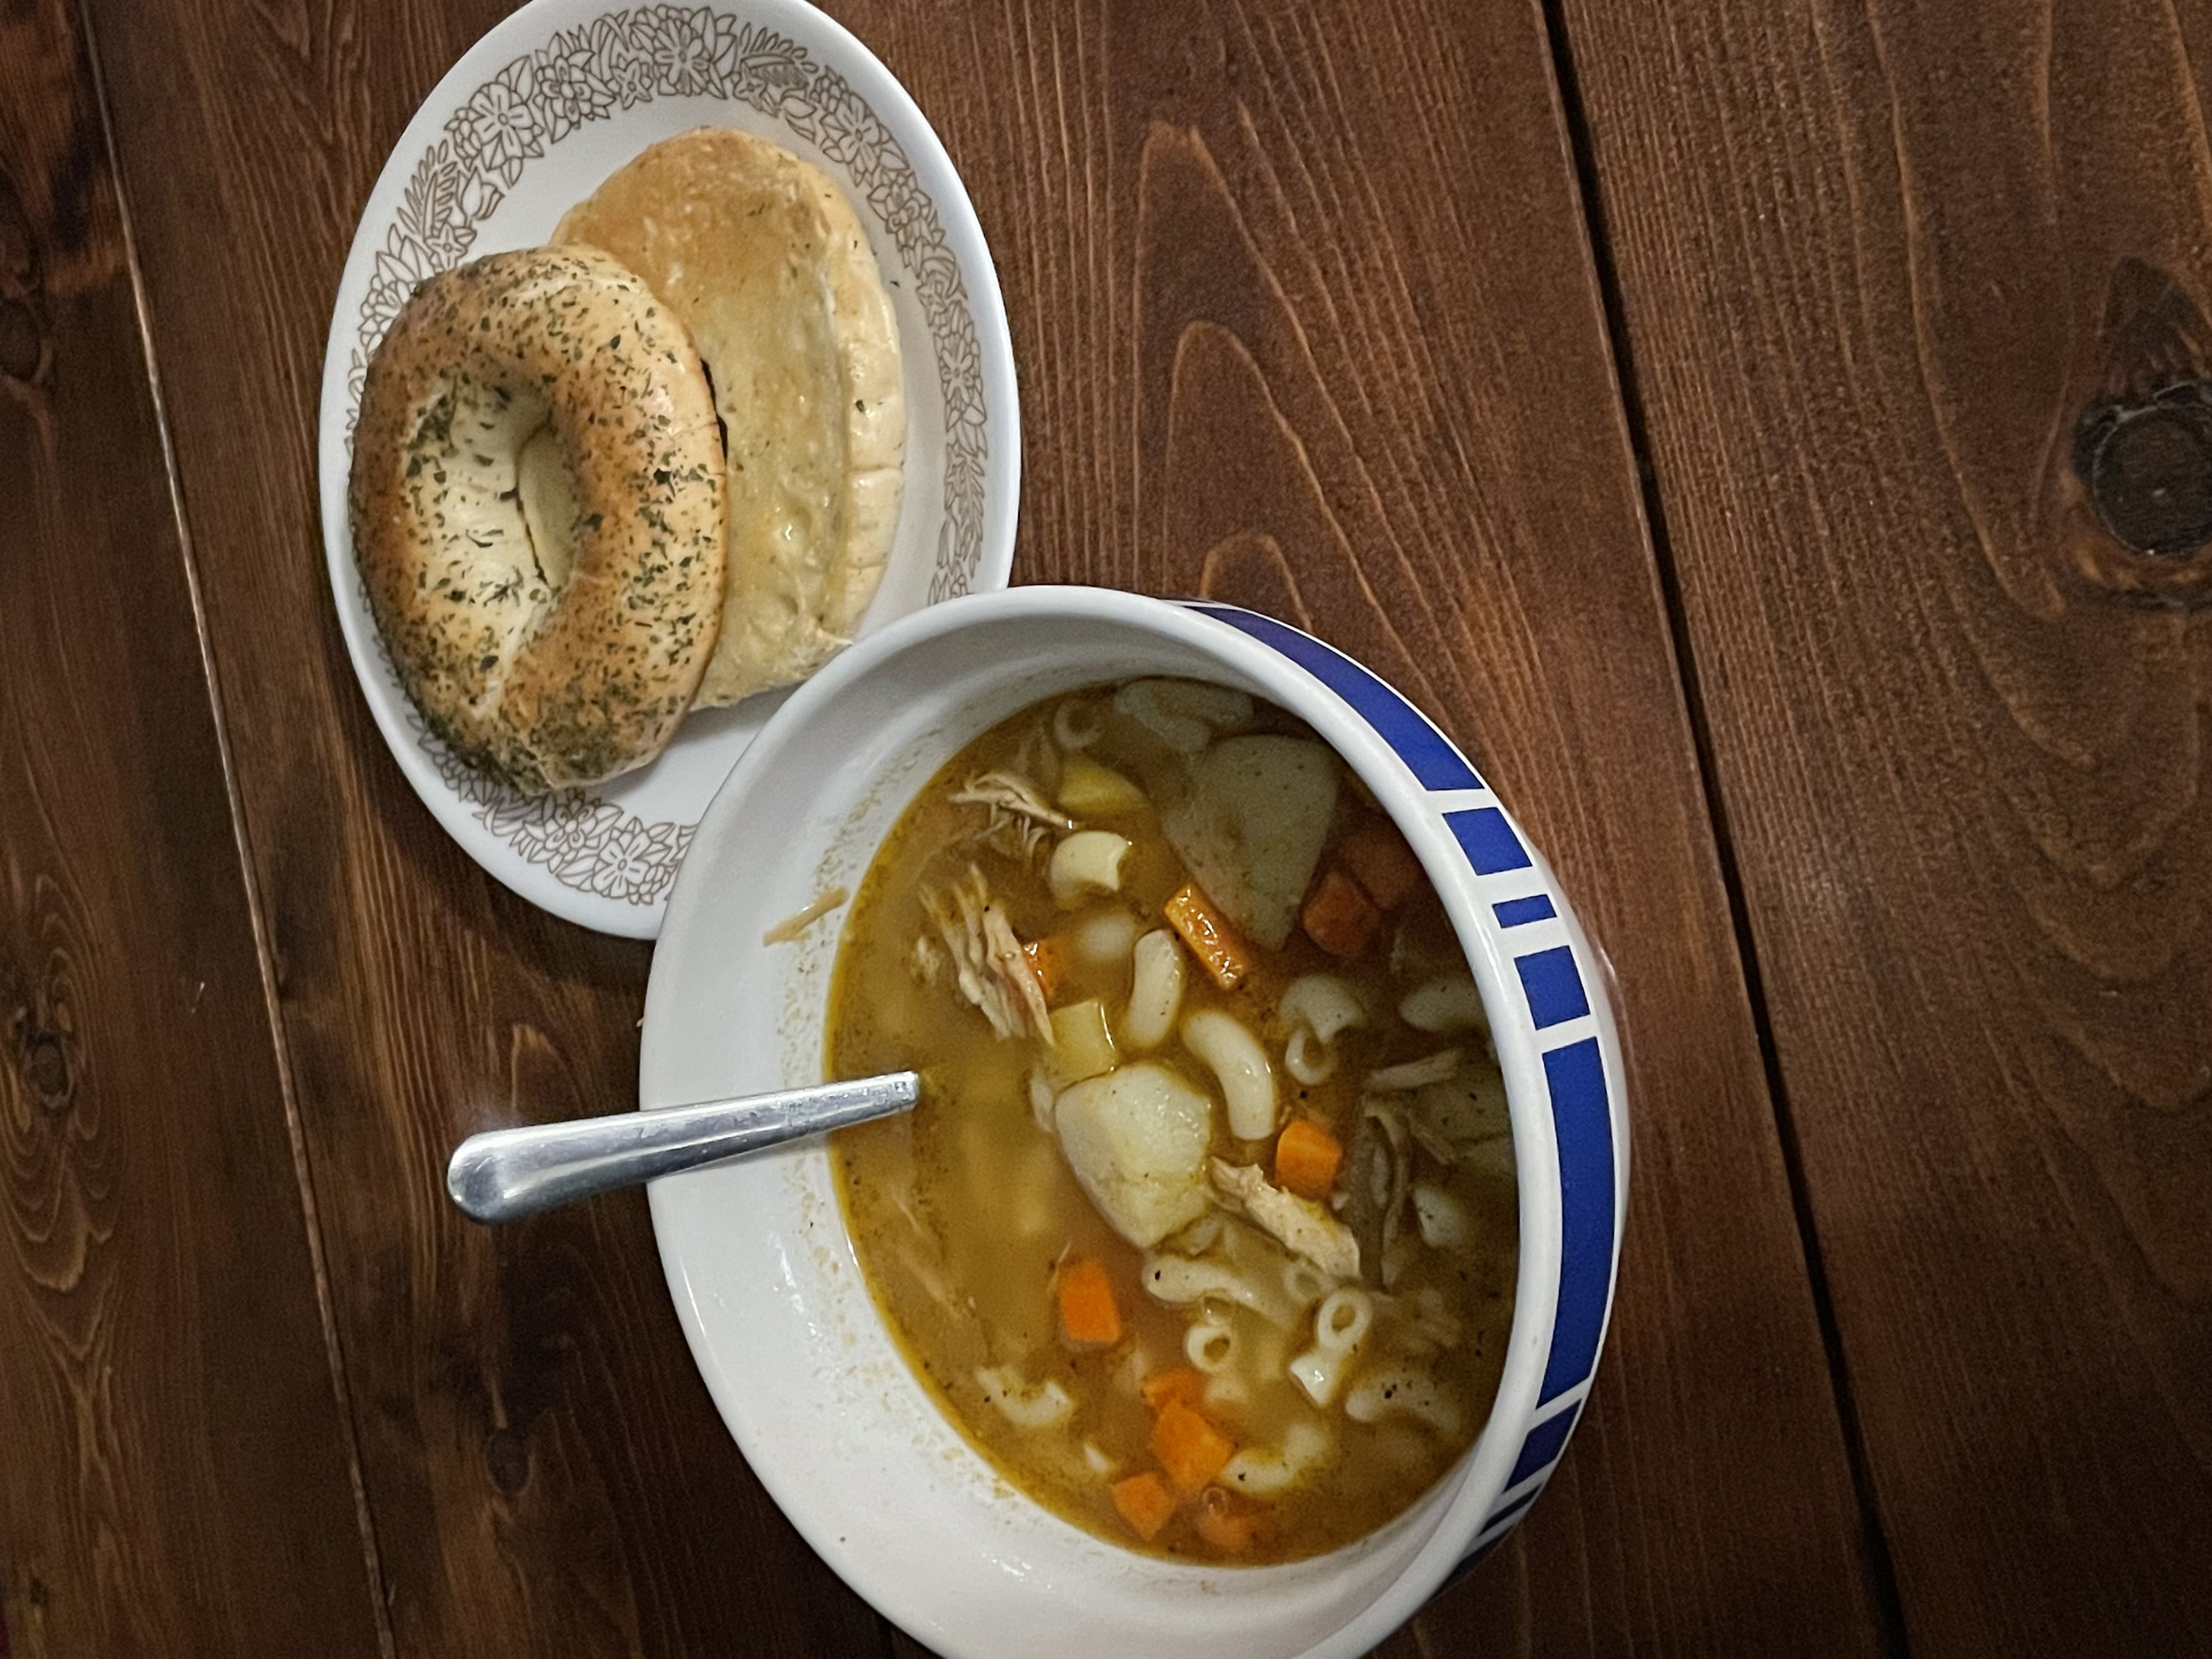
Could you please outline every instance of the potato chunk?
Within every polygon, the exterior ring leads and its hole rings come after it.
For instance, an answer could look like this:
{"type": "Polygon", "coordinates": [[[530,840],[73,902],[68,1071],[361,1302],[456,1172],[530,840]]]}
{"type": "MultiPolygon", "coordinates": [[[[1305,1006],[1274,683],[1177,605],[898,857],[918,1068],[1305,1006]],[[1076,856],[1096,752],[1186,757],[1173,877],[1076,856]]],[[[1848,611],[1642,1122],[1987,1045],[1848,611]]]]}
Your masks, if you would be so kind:
{"type": "Polygon", "coordinates": [[[1324,744],[1309,739],[1274,734],[1256,734],[1221,738],[1193,761],[1188,796],[1163,808],[1161,827],[1202,890],[1243,932],[1269,949],[1280,949],[1289,936],[1334,817],[1340,781],[1340,765],[1324,744]]]}
{"type": "Polygon", "coordinates": [[[1054,1116],[1062,1151],[1079,1183],[1109,1224],[1133,1245],[1146,1249],[1204,1213],[1209,1203],[1204,1170],[1212,1132],[1210,1098],[1167,1068],[1140,1062],[1078,1083],[1059,1095],[1054,1116]]]}

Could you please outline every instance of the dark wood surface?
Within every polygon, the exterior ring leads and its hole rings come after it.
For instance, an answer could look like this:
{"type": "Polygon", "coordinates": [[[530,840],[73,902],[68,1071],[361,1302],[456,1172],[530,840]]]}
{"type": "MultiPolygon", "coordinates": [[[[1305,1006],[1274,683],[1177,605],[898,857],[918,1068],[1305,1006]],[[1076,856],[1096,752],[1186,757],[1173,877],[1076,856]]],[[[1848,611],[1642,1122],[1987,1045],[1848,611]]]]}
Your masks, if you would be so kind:
{"type": "MultiPolygon", "coordinates": [[[[1592,1404],[1558,1477],[1511,1542],[1384,1646],[1386,1655],[2212,1650],[2212,854],[2203,802],[2212,559],[2187,541],[2212,478],[2172,467],[2208,419],[2147,395],[2208,370],[2203,67],[2212,14],[1709,0],[1698,8],[1446,0],[1249,4],[853,3],[834,8],[915,92],[975,196],[1006,289],[1025,415],[1019,578],[1210,592],[1287,617],[1357,653],[1420,701],[1501,782],[1620,971],[1632,1072],[1636,1162],[1619,1304],[1592,1404]]],[[[0,1379],[0,1589],[21,1653],[911,1653],[798,1540],[737,1455],[687,1358],[635,1194],[488,1233],[452,1214],[438,1176],[452,1140],[477,1127],[605,1110],[632,1097],[647,953],[533,912],[460,854],[410,792],[366,714],[337,633],[313,505],[315,402],[331,293],[368,189],[419,98],[505,7],[496,0],[86,0],[0,11],[0,984],[9,1235],[0,1379]]]]}
{"type": "Polygon", "coordinates": [[[84,36],[65,0],[33,0],[0,12],[0,1594],[15,1655],[375,1653],[375,1596],[353,1494],[351,1443],[326,1345],[316,1267],[216,725],[141,339],[127,242],[84,36]]]}
{"type": "MultiPolygon", "coordinates": [[[[1799,0],[1623,8],[1569,0],[1568,24],[1684,618],[1808,1204],[1840,1340],[1841,1370],[1914,1653],[2201,1653],[2212,1649],[2212,836],[2205,739],[2212,702],[2212,569],[2199,527],[2179,557],[2131,554],[2107,532],[2075,469],[2083,413],[2207,374],[2212,212],[2203,89],[2212,70],[2212,13],[2199,7],[1868,6],[1799,0]]],[[[2202,449],[2169,477],[2151,466],[2106,504],[2124,526],[2184,511],[2212,474],[2202,449]]]]}

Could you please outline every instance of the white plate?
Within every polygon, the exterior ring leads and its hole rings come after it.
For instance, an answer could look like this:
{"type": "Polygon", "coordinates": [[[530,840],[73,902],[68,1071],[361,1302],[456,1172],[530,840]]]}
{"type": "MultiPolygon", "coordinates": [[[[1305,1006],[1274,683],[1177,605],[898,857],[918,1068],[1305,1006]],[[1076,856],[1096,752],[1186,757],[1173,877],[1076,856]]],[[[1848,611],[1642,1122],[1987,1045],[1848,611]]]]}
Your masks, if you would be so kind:
{"type": "Polygon", "coordinates": [[[429,735],[386,658],[355,565],[346,501],[351,441],[368,357],[419,281],[471,258],[544,241],[567,209],[652,143],[702,125],[728,125],[771,139],[823,168],[843,186],[868,233],[898,313],[908,416],[904,495],[890,565],[860,635],[941,599],[1005,586],[1012,561],[1018,484],[1018,418],[1010,338],[990,255],[967,195],[934,133],[897,82],[852,34],[802,0],[748,0],[732,9],[606,6],[602,0],[533,0],[481,39],[426,99],[387,161],[359,224],[339,289],[326,354],[319,418],[319,497],[331,580],[351,660],[372,712],[408,780],[444,826],[483,868],[539,907],[599,932],[656,937],[678,866],[713,795],[787,691],[692,715],[657,763],[594,790],[526,798],[462,764],[429,735]]]}

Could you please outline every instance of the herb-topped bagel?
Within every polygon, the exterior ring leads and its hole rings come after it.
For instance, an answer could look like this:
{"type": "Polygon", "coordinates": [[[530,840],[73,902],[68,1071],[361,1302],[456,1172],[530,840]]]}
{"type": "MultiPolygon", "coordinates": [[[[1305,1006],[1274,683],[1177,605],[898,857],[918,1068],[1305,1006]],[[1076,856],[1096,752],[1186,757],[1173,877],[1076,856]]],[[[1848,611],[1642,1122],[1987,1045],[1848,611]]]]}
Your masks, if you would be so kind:
{"type": "Polygon", "coordinates": [[[696,694],[717,643],[726,561],[726,470],[711,392],[687,331],[639,276],[595,247],[572,246],[494,255],[432,278],[407,303],[369,365],[355,440],[349,495],[357,560],[377,623],[403,684],[428,723],[458,755],[528,792],[595,783],[652,760],[667,743],[696,694]]]}

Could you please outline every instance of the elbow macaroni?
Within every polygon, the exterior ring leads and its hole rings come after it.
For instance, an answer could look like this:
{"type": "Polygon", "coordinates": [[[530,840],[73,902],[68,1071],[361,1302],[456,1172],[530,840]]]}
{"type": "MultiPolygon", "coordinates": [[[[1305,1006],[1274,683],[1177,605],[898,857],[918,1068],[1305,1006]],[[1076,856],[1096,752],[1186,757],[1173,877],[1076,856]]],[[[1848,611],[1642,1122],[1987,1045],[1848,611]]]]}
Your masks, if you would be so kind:
{"type": "Polygon", "coordinates": [[[1182,1022],[1182,1041],[1190,1052],[1214,1072],[1222,1087],[1231,1132],[1243,1140],[1260,1140],[1274,1133],[1277,1116],[1277,1099],[1271,1065],[1260,1042],[1239,1019],[1218,1009],[1204,1009],[1189,1016],[1182,1022]]]}

